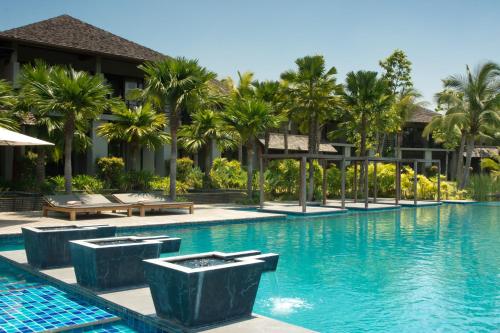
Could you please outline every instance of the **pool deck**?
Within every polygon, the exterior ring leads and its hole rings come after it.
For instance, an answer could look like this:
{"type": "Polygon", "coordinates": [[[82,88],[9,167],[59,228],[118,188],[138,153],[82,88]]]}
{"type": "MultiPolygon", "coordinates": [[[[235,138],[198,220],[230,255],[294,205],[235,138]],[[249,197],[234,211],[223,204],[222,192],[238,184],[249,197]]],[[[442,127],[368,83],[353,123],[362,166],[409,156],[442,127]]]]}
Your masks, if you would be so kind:
{"type": "MultiPolygon", "coordinates": [[[[377,203],[369,202],[367,207],[365,207],[365,203],[362,201],[352,202],[354,201],[345,201],[345,207],[349,210],[361,211],[382,210],[386,210],[397,209],[401,207],[400,205],[395,205],[392,203],[377,203]]],[[[332,207],[341,208],[342,204],[341,205],[341,200],[327,200],[326,205],[322,205],[322,207],[332,207]]],[[[319,204],[321,203],[316,203],[319,204]]]]}
{"type": "MultiPolygon", "coordinates": [[[[416,205],[414,201],[415,200],[409,200],[403,199],[405,200],[399,200],[399,205],[405,207],[417,207],[434,206],[441,205],[441,202],[428,200],[417,200],[416,205]]],[[[377,198],[377,203],[386,204],[394,204],[395,202],[396,201],[392,198],[377,198]]]]}
{"type": "Polygon", "coordinates": [[[306,212],[302,212],[302,207],[296,203],[278,202],[266,202],[263,208],[258,208],[258,211],[264,213],[276,213],[280,214],[301,215],[305,216],[312,215],[327,215],[332,214],[343,213],[347,212],[347,209],[336,208],[332,207],[324,207],[316,205],[312,205],[308,204],[306,208],[306,212]]]}
{"type": "Polygon", "coordinates": [[[150,292],[149,287],[141,286],[129,289],[124,289],[116,291],[96,292],[82,287],[77,284],[73,267],[51,269],[45,270],[37,270],[28,265],[25,252],[24,250],[0,252],[0,257],[20,268],[28,272],[42,277],[54,283],[60,287],[83,296],[93,298],[103,305],[109,306],[118,312],[131,314],[137,318],[144,318],[150,323],[155,323],[159,328],[166,329],[170,332],[194,332],[217,333],[228,333],[232,332],[245,333],[280,333],[284,332],[293,333],[310,333],[314,331],[255,314],[252,317],[215,326],[206,327],[197,329],[187,329],[178,327],[167,321],[160,319],[156,316],[153,301],[150,292]]]}
{"type": "Polygon", "coordinates": [[[78,215],[76,221],[69,221],[66,214],[53,213],[48,217],[42,217],[41,211],[17,212],[4,212],[0,213],[0,236],[12,236],[21,234],[21,227],[58,226],[72,225],[76,224],[80,225],[107,224],[119,227],[138,227],[189,225],[219,223],[233,223],[244,220],[280,220],[285,219],[286,215],[274,213],[229,209],[234,206],[214,205],[195,205],[195,209],[193,214],[189,214],[183,210],[166,210],[161,213],[154,213],[148,214],[144,217],[141,217],[136,214],[132,217],[128,217],[124,214],[107,213],[87,215],[84,214],[78,215]]]}

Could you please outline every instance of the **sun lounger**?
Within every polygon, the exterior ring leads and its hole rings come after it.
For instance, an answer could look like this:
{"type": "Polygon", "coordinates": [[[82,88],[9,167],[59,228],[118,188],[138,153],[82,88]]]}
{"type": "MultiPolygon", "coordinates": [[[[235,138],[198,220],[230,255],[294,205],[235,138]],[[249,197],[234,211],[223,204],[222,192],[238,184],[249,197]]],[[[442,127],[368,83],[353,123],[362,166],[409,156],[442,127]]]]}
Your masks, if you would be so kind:
{"type": "Polygon", "coordinates": [[[168,198],[164,196],[146,193],[121,193],[119,194],[113,194],[113,197],[118,201],[124,204],[132,204],[134,208],[138,208],[141,216],[145,216],[145,211],[147,210],[175,208],[181,208],[188,209],[190,214],[193,214],[194,208],[193,202],[171,202],[168,198]]]}
{"type": "Polygon", "coordinates": [[[47,217],[49,211],[55,211],[69,214],[69,219],[72,221],[76,220],[76,213],[100,213],[103,211],[109,211],[114,212],[122,210],[126,210],[128,216],[132,216],[132,210],[133,206],[129,204],[117,203],[112,202],[102,195],[98,194],[67,194],[65,195],[60,195],[44,196],[45,202],[46,202],[42,208],[43,216],[47,217]]]}

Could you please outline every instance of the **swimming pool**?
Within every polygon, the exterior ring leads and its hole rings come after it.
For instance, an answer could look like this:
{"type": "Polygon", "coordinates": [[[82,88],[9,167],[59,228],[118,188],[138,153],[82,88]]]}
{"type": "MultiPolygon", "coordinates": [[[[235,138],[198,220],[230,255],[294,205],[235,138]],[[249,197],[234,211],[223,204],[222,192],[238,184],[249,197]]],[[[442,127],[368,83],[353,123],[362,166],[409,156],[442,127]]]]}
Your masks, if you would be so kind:
{"type": "Polygon", "coordinates": [[[173,230],[169,233],[182,238],[181,254],[214,250],[230,251],[254,249],[281,254],[277,272],[263,275],[254,312],[323,332],[488,332],[500,330],[500,205],[480,205],[446,205],[423,208],[406,208],[399,211],[385,211],[374,213],[353,213],[330,217],[295,219],[282,222],[239,224],[173,230]]]}
{"type": "Polygon", "coordinates": [[[491,332],[500,330],[500,225],[499,221],[500,205],[498,204],[448,205],[420,208],[406,208],[396,211],[382,211],[374,213],[352,213],[329,217],[295,218],[280,222],[247,223],[167,229],[140,233],[145,234],[167,233],[182,238],[181,254],[218,250],[229,251],[252,249],[281,253],[277,272],[263,274],[254,312],[323,332],[491,332]]]}

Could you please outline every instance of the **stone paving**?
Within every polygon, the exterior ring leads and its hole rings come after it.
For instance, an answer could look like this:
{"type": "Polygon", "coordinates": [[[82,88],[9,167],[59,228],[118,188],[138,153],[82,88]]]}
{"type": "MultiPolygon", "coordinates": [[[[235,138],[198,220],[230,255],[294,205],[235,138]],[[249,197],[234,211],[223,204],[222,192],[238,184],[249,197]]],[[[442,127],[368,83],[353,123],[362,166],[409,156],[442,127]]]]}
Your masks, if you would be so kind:
{"type": "Polygon", "coordinates": [[[138,212],[134,212],[133,217],[128,217],[124,214],[104,213],[98,215],[94,214],[88,215],[82,214],[78,215],[76,221],[69,221],[66,214],[53,213],[48,217],[42,217],[41,211],[17,212],[4,212],[0,213],[0,235],[21,234],[21,227],[28,226],[34,227],[45,226],[63,226],[73,224],[83,225],[102,224],[114,225],[118,227],[137,227],[142,226],[165,225],[190,224],[216,222],[230,222],[243,219],[253,220],[254,219],[282,219],[285,215],[271,213],[231,209],[236,207],[223,205],[195,205],[194,214],[189,214],[183,210],[165,210],[161,212],[148,213],[145,217],[138,216],[138,212]]]}

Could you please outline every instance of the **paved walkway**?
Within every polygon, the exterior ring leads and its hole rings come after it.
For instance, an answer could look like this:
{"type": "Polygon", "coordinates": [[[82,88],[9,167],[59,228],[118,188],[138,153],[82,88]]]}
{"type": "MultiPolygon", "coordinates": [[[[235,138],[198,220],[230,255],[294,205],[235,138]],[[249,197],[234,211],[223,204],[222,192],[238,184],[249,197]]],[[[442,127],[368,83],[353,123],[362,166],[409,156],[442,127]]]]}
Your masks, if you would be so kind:
{"type": "Polygon", "coordinates": [[[165,211],[161,213],[151,213],[144,217],[139,217],[137,212],[134,216],[128,217],[124,214],[103,213],[99,215],[88,215],[82,214],[77,216],[77,221],[69,221],[66,214],[53,213],[47,218],[41,216],[41,211],[19,212],[4,212],[0,213],[0,235],[20,234],[22,226],[63,226],[71,224],[85,225],[98,224],[105,224],[114,225],[120,227],[132,227],[158,225],[172,225],[217,222],[232,222],[243,219],[282,219],[285,215],[271,213],[230,209],[228,206],[210,205],[195,205],[194,214],[189,214],[182,210],[175,210],[165,211]]]}

